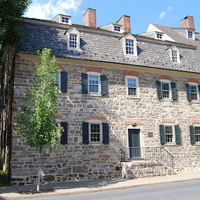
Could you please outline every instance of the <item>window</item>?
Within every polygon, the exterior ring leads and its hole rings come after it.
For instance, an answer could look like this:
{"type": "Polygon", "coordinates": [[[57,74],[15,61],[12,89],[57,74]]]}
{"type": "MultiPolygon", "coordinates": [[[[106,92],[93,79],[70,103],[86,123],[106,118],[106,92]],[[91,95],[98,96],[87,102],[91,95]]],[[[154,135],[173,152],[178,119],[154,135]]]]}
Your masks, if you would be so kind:
{"type": "Polygon", "coordinates": [[[99,74],[101,73],[93,72],[88,72],[86,73],[82,73],[82,93],[88,94],[107,95],[107,77],[104,75],[99,74]]]}
{"type": "Polygon", "coordinates": [[[60,124],[62,128],[63,126],[63,129],[61,133],[61,138],[60,143],[63,144],[63,145],[68,143],[68,122],[61,122],[60,124]]]}
{"type": "Polygon", "coordinates": [[[58,75],[57,74],[55,85],[58,85],[59,86],[59,90],[62,92],[67,92],[67,72],[59,70],[58,75]]]}
{"type": "Polygon", "coordinates": [[[76,50],[80,51],[80,33],[77,29],[73,28],[72,28],[68,30],[67,33],[67,45],[69,50],[76,50]]]}
{"type": "Polygon", "coordinates": [[[195,124],[189,127],[190,129],[190,136],[191,144],[200,143],[200,125],[199,124],[195,124]]]}
{"type": "Polygon", "coordinates": [[[189,31],[188,29],[187,34],[188,39],[195,39],[194,36],[194,31],[190,30],[189,31]]]}
{"type": "Polygon", "coordinates": [[[163,33],[162,35],[162,33],[158,33],[156,34],[157,38],[157,39],[161,39],[162,40],[163,33]]]}
{"type": "Polygon", "coordinates": [[[180,63],[180,58],[179,49],[175,46],[171,46],[173,47],[169,47],[171,48],[169,49],[171,61],[174,63],[180,63]]]}
{"type": "Polygon", "coordinates": [[[197,84],[199,83],[194,83],[190,82],[192,83],[186,83],[186,87],[187,97],[189,101],[194,100],[199,100],[200,86],[200,85],[197,84]]]}
{"type": "Polygon", "coordinates": [[[69,23],[69,18],[67,17],[62,17],[62,23],[69,23]]]}
{"type": "Polygon", "coordinates": [[[172,100],[177,100],[177,96],[176,83],[174,82],[169,81],[171,80],[158,80],[156,81],[157,89],[157,95],[159,99],[171,99],[172,97],[172,100]]]}
{"type": "Polygon", "coordinates": [[[129,97],[139,97],[139,88],[138,77],[131,76],[127,76],[125,77],[126,87],[126,95],[129,97]]]}
{"type": "Polygon", "coordinates": [[[194,128],[195,136],[195,142],[200,142],[200,127],[196,127],[194,128]]]}
{"type": "Polygon", "coordinates": [[[128,34],[123,37],[122,38],[124,53],[125,56],[137,56],[137,43],[136,39],[133,35],[129,33],[130,34],[128,34]]]}
{"type": "Polygon", "coordinates": [[[163,125],[161,125],[159,126],[160,134],[160,140],[161,144],[168,144],[173,143],[180,144],[180,130],[179,125],[167,124],[163,125]]]}
{"type": "Polygon", "coordinates": [[[99,144],[103,143],[104,144],[108,144],[109,142],[109,127],[107,123],[103,123],[102,121],[98,120],[90,120],[90,121],[82,123],[83,131],[83,143],[86,144],[99,144]]]}
{"type": "Polygon", "coordinates": [[[121,31],[121,27],[120,26],[116,26],[115,24],[114,29],[115,32],[120,32],[121,31]]]}

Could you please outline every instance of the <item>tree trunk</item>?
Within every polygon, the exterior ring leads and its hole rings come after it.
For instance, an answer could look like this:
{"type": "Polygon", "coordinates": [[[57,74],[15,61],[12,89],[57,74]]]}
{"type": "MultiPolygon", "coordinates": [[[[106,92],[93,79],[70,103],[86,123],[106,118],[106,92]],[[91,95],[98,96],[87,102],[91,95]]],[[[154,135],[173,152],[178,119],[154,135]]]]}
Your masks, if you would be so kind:
{"type": "Polygon", "coordinates": [[[40,181],[41,167],[41,157],[42,147],[40,144],[39,151],[39,161],[38,174],[38,178],[37,187],[37,191],[40,191],[40,181]]]}

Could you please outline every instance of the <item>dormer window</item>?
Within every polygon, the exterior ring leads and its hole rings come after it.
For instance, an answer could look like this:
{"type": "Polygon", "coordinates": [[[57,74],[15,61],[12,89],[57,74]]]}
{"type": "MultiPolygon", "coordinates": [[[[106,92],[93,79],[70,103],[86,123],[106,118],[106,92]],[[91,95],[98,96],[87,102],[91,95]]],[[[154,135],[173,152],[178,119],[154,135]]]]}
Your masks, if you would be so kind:
{"type": "Polygon", "coordinates": [[[178,56],[177,50],[172,50],[172,60],[173,62],[177,62],[178,59],[177,54],[178,56]]]}
{"type": "Polygon", "coordinates": [[[58,15],[51,19],[51,21],[55,21],[59,23],[67,24],[71,25],[71,16],[60,14],[58,14],[58,15]]]}
{"type": "Polygon", "coordinates": [[[69,29],[67,32],[67,46],[69,50],[78,50],[79,52],[80,48],[80,33],[77,29],[73,27],[74,28],[69,29]]]}
{"type": "Polygon", "coordinates": [[[117,32],[121,32],[121,27],[119,26],[114,25],[114,31],[117,32]]]}
{"type": "Polygon", "coordinates": [[[131,34],[128,34],[122,38],[124,51],[124,55],[127,56],[137,56],[137,42],[135,37],[131,34]]]}
{"type": "Polygon", "coordinates": [[[162,40],[163,34],[161,33],[156,33],[156,35],[157,39],[158,39],[162,40]]]}
{"type": "Polygon", "coordinates": [[[194,39],[194,31],[190,30],[187,30],[187,35],[188,39],[194,39]]]}
{"type": "Polygon", "coordinates": [[[67,23],[68,25],[69,21],[69,18],[67,17],[63,17],[61,18],[62,22],[63,23],[67,23]]]}
{"type": "Polygon", "coordinates": [[[179,49],[175,46],[173,46],[169,49],[171,61],[174,63],[180,63],[180,58],[179,49]]]}

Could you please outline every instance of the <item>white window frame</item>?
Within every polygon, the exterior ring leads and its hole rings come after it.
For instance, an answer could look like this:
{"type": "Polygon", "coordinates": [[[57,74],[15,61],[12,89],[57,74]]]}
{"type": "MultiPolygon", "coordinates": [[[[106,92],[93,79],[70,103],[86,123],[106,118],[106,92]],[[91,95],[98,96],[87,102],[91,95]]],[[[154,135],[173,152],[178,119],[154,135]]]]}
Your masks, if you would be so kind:
{"type": "Polygon", "coordinates": [[[129,98],[139,98],[140,97],[139,88],[139,78],[135,76],[125,76],[125,80],[126,92],[126,96],[129,98]],[[128,87],[129,89],[128,84],[128,80],[131,80],[129,79],[137,81],[136,82],[136,95],[129,95],[128,92],[128,87]]]}
{"type": "Polygon", "coordinates": [[[123,37],[122,36],[122,40],[123,46],[124,56],[129,57],[137,57],[138,56],[137,53],[137,41],[135,37],[131,34],[130,33],[128,34],[123,37]],[[132,40],[133,42],[133,54],[127,54],[126,51],[126,40],[132,40]]]}
{"type": "Polygon", "coordinates": [[[195,35],[194,30],[188,30],[188,28],[186,33],[187,35],[188,40],[189,39],[195,40],[195,35]],[[192,32],[192,37],[190,38],[189,36],[189,32],[192,32]]]}
{"type": "Polygon", "coordinates": [[[190,82],[188,82],[188,83],[190,87],[192,86],[196,86],[197,95],[197,99],[192,99],[191,87],[190,89],[191,100],[194,101],[199,101],[200,99],[198,88],[198,83],[190,82]]]}
{"type": "Polygon", "coordinates": [[[58,81],[55,82],[55,86],[56,85],[60,86],[60,79],[61,81],[60,75],[61,69],[59,69],[58,72],[56,79],[58,76],[58,81]]]}
{"type": "Polygon", "coordinates": [[[68,50],[75,50],[80,51],[81,50],[80,47],[80,33],[77,29],[73,27],[74,28],[69,29],[67,32],[67,46],[68,50]],[[76,48],[70,47],[70,35],[72,34],[78,36],[76,37],[77,41],[76,40],[77,43],[76,48]]]}
{"type": "Polygon", "coordinates": [[[92,144],[102,144],[103,140],[103,132],[102,123],[104,123],[100,120],[89,120],[88,122],[89,124],[88,129],[89,127],[88,133],[89,131],[89,143],[92,144]],[[100,127],[100,141],[94,142],[95,141],[91,141],[91,125],[93,124],[98,124],[100,127]]]}
{"type": "Polygon", "coordinates": [[[101,83],[100,76],[101,74],[97,72],[87,72],[88,76],[88,94],[99,95],[101,95],[101,83]],[[98,92],[90,92],[90,85],[89,80],[90,82],[90,76],[94,76],[98,77],[98,92]]]}
{"type": "Polygon", "coordinates": [[[163,126],[164,124],[164,128],[165,140],[165,144],[168,145],[172,144],[172,145],[176,144],[175,139],[175,124],[171,123],[164,123],[163,126]],[[171,126],[172,128],[172,142],[167,142],[166,139],[167,139],[166,136],[166,132],[165,127],[168,127],[166,126],[171,126]]]}
{"type": "Polygon", "coordinates": [[[198,141],[196,141],[196,137],[195,128],[200,128],[200,124],[193,124],[194,129],[195,143],[200,144],[200,140],[198,141]]]}
{"type": "Polygon", "coordinates": [[[163,79],[158,80],[161,82],[161,87],[162,95],[162,99],[172,99],[171,86],[171,81],[169,80],[163,79]],[[163,91],[162,84],[165,83],[169,84],[169,97],[163,97],[163,91]]]}
{"type": "Polygon", "coordinates": [[[180,55],[179,50],[176,46],[172,46],[170,49],[170,57],[172,62],[175,63],[180,63],[180,55]],[[173,61],[173,55],[172,55],[174,50],[175,51],[177,52],[177,62],[173,61]]]}
{"type": "Polygon", "coordinates": [[[163,33],[157,32],[155,32],[156,36],[156,39],[161,40],[163,39],[163,33]],[[159,34],[161,37],[158,37],[159,34]]]}

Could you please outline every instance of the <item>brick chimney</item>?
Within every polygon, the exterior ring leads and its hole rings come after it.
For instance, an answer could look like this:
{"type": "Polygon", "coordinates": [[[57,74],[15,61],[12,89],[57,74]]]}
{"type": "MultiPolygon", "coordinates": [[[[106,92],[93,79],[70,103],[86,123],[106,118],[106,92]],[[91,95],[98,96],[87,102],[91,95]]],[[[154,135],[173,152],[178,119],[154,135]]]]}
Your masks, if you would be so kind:
{"type": "Polygon", "coordinates": [[[131,33],[130,18],[130,16],[123,15],[117,22],[117,24],[122,25],[122,27],[125,31],[126,32],[131,33]]]}
{"type": "Polygon", "coordinates": [[[88,8],[84,14],[83,17],[83,25],[91,27],[96,27],[96,9],[94,9],[88,8]]]}
{"type": "Polygon", "coordinates": [[[187,28],[195,30],[194,19],[192,16],[186,16],[186,17],[181,20],[180,19],[181,28],[187,28]]]}

